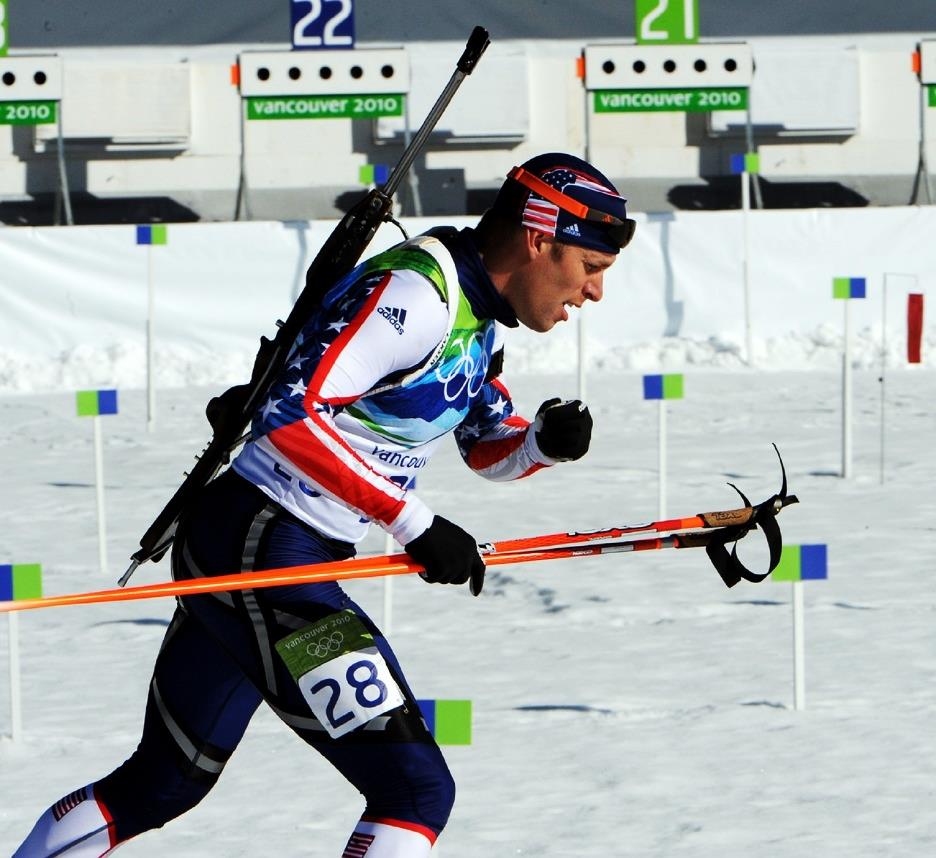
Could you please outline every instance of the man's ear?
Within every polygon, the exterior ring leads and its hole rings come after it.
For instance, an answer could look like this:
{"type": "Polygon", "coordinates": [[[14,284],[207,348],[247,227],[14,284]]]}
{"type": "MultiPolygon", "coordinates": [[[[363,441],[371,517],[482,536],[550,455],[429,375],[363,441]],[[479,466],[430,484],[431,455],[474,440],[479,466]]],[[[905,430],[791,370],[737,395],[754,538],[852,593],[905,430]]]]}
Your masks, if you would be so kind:
{"type": "Polygon", "coordinates": [[[549,244],[547,240],[548,236],[544,233],[533,229],[525,228],[525,245],[527,252],[528,258],[533,259],[547,251],[549,244]]]}

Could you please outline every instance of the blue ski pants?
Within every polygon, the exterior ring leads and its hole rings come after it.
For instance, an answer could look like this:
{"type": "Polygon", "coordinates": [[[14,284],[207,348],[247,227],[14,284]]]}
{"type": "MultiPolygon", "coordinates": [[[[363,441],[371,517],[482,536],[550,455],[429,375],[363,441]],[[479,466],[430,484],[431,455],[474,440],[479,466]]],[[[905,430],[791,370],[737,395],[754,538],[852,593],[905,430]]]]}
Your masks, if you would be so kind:
{"type": "MultiPolygon", "coordinates": [[[[264,702],[301,738],[324,757],[366,798],[366,817],[393,819],[438,834],[446,824],[454,799],[454,783],[438,747],[425,725],[396,657],[378,628],[335,582],[186,596],[180,600],[158,655],[148,695],[142,737],[135,753],[94,787],[113,817],[118,842],[162,825],[196,805],[215,784],[260,704],[264,702]],[[330,737],[314,716],[273,644],[291,633],[340,610],[352,610],[370,631],[406,701],[379,721],[335,739],[330,737]]],[[[182,520],[172,551],[173,576],[179,579],[346,559],[355,553],[352,545],[325,538],[293,517],[230,469],[207,486],[182,520]]],[[[310,802],[297,805],[296,814],[308,813],[310,802]]]]}

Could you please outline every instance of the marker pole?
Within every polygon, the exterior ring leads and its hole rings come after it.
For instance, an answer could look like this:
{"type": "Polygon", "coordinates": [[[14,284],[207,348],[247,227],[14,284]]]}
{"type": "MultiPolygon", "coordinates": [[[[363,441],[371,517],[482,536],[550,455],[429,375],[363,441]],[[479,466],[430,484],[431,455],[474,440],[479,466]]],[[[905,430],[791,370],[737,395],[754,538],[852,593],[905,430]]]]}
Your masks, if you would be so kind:
{"type": "Polygon", "coordinates": [[[805,680],[804,607],[803,582],[809,580],[823,580],[828,578],[828,553],[827,546],[823,544],[799,545],[783,545],[780,559],[772,574],[774,580],[792,582],[793,649],[794,709],[800,711],[806,709],[805,680]]]}
{"type": "Polygon", "coordinates": [[[666,518],[667,493],[666,491],[667,475],[667,408],[665,399],[660,399],[658,405],[658,471],[659,475],[658,498],[658,518],[661,520],[666,518]]]}
{"type": "Polygon", "coordinates": [[[754,367],[754,357],[751,312],[751,306],[749,246],[750,179],[750,173],[746,169],[741,173],[742,207],[742,230],[743,240],[742,253],[744,305],[745,339],[746,356],[748,367],[754,367]]]}
{"type": "Polygon", "coordinates": [[[849,315],[849,300],[844,300],[844,328],[843,351],[842,392],[842,457],[841,474],[842,478],[850,477],[852,469],[852,427],[851,423],[852,399],[851,341],[849,315]]]}
{"type": "Polygon", "coordinates": [[[21,693],[19,647],[18,622],[16,613],[9,613],[8,635],[11,727],[11,737],[14,742],[21,738],[22,728],[21,693]]]}
{"type": "Polygon", "coordinates": [[[155,290],[153,274],[153,254],[152,243],[146,246],[147,260],[147,290],[146,353],[147,405],[147,430],[152,432],[155,427],[155,421],[156,403],[154,377],[154,330],[155,290]]]}
{"type": "Polygon", "coordinates": [[[881,321],[882,332],[881,337],[881,367],[879,380],[881,385],[880,396],[880,425],[879,476],[880,484],[885,483],[885,451],[886,407],[886,373],[888,350],[887,312],[888,294],[888,283],[890,278],[904,278],[912,282],[914,290],[918,285],[918,278],[916,274],[892,272],[886,272],[883,276],[883,289],[881,321]]]}
{"type": "Polygon", "coordinates": [[[880,382],[880,432],[879,455],[879,483],[883,485],[885,478],[885,437],[886,383],[887,345],[887,326],[886,322],[887,312],[887,294],[888,276],[886,272],[883,277],[881,328],[881,359],[880,382]]]}
{"type": "Polygon", "coordinates": [[[802,580],[792,582],[793,596],[793,635],[794,665],[794,707],[796,711],[805,710],[805,658],[803,592],[802,580]]]}
{"type": "Polygon", "coordinates": [[[100,416],[94,416],[93,421],[95,484],[98,525],[98,540],[100,569],[103,574],[107,576],[106,520],[104,496],[103,461],[103,448],[100,416]]]}
{"type": "Polygon", "coordinates": [[[684,383],[682,374],[663,374],[643,376],[644,400],[658,400],[658,510],[660,520],[665,519],[667,502],[667,399],[683,399],[684,383]]]}

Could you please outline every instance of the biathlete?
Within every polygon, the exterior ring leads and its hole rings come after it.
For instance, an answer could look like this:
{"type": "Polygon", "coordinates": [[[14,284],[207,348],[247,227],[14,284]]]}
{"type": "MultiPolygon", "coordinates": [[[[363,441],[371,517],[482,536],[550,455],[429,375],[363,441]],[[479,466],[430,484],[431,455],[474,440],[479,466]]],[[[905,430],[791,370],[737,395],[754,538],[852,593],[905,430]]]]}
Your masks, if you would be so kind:
{"type": "MultiPolygon", "coordinates": [[[[365,261],[332,286],[297,338],[287,367],[252,420],[251,437],[228,470],[206,486],[182,517],[173,545],[172,576],[185,579],[351,558],[372,521],[387,530],[422,567],[430,583],[465,584],[480,594],[485,570],[474,536],[427,507],[410,489],[443,437],[452,432],[463,459],[474,472],[494,481],[514,480],[587,453],[593,422],[583,402],[552,399],[542,404],[531,423],[517,415],[500,374],[505,329],[522,325],[542,333],[568,318],[567,308],[602,299],[603,275],[635,232],[623,199],[608,179],[586,161],[554,152],[514,168],[476,229],[437,228],[365,261]]],[[[367,614],[334,582],[188,596],[180,599],[155,664],[139,747],[116,771],[63,797],[41,815],[14,858],[101,856],[149,829],[159,828],[199,803],[217,781],[258,707],[264,703],[362,793],[366,804],[344,851],[345,858],[420,858],[427,856],[449,817],[455,793],[453,780],[390,645],[367,614]]]]}

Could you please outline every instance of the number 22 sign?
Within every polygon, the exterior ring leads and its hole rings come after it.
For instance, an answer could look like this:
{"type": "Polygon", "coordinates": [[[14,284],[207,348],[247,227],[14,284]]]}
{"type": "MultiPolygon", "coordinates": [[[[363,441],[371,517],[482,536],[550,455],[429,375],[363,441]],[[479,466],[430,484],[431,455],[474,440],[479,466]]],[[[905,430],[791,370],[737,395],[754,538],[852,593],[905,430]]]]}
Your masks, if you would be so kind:
{"type": "Polygon", "coordinates": [[[292,45],[294,49],[330,49],[354,47],[354,29],[353,0],[290,0],[291,16],[292,45]]]}

